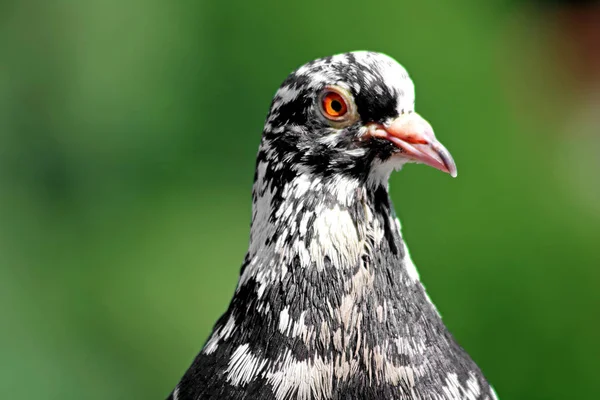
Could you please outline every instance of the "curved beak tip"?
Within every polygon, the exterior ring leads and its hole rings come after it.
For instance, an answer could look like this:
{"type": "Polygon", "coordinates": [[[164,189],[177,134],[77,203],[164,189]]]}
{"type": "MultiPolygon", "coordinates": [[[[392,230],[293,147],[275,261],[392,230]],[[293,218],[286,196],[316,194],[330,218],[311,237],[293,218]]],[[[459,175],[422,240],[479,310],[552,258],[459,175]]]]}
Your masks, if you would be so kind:
{"type": "Polygon", "coordinates": [[[449,171],[449,173],[452,178],[456,178],[457,176],[457,171],[455,167],[454,169],[449,171]]]}
{"type": "Polygon", "coordinates": [[[439,157],[443,164],[445,171],[443,171],[448,173],[451,177],[456,178],[457,176],[457,168],[455,163],[452,157],[448,151],[438,142],[434,148],[434,153],[439,157]]]}
{"type": "Polygon", "coordinates": [[[453,178],[457,177],[457,170],[455,162],[449,152],[436,138],[430,124],[418,114],[414,113],[401,115],[389,125],[376,127],[370,131],[372,136],[389,140],[389,141],[402,150],[405,156],[417,162],[428,165],[447,173],[453,178]]]}

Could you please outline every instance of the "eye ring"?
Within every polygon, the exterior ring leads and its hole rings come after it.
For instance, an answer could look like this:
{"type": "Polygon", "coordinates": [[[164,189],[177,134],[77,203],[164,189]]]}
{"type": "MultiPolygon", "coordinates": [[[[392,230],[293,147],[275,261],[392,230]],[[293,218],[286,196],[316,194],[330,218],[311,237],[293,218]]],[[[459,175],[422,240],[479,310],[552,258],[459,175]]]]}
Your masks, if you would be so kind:
{"type": "Polygon", "coordinates": [[[344,122],[351,118],[354,113],[353,110],[354,109],[351,97],[346,91],[340,88],[330,86],[325,88],[319,98],[319,105],[321,113],[328,120],[335,122],[344,122]]]}

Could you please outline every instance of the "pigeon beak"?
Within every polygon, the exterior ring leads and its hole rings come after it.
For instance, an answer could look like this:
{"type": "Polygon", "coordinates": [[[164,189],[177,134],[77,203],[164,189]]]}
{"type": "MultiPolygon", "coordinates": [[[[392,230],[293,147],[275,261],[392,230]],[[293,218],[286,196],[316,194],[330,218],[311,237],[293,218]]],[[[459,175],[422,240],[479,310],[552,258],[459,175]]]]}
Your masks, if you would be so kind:
{"type": "Polygon", "coordinates": [[[367,135],[376,138],[386,139],[402,150],[402,155],[417,162],[426,164],[449,174],[453,177],[457,177],[457,169],[454,161],[448,150],[437,140],[430,124],[419,115],[413,112],[401,115],[389,124],[370,124],[368,127],[367,135]]]}

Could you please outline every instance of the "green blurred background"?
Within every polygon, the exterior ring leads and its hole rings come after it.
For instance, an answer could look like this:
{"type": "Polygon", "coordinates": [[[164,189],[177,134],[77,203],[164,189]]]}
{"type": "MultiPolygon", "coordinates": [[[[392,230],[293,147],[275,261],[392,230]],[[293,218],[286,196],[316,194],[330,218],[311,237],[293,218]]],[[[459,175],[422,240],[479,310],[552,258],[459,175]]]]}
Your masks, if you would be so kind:
{"type": "MultiPolygon", "coordinates": [[[[205,1],[111,0],[3,0],[0,7],[0,399],[164,399],[187,368],[232,295],[248,241],[254,158],[271,96],[290,71],[310,59],[351,50],[366,49],[386,52],[406,66],[417,86],[417,110],[429,120],[458,163],[459,177],[454,180],[431,168],[410,165],[391,178],[391,190],[411,252],[429,292],[454,335],[480,365],[502,399],[598,399],[600,304],[600,203],[597,152],[587,151],[598,137],[590,134],[581,150],[563,129],[578,111],[576,90],[571,90],[569,69],[560,69],[552,58],[545,8],[498,0],[349,2],[205,1]]],[[[587,129],[600,133],[600,126],[584,121],[587,129]]]]}

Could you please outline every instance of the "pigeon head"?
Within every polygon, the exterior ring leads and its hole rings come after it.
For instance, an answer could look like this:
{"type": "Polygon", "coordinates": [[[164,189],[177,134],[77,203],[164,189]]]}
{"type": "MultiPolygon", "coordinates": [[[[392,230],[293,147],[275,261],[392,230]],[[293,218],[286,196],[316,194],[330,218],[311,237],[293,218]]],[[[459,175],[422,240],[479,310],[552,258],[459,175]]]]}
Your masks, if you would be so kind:
{"type": "Polygon", "coordinates": [[[430,124],[414,111],[414,85],[404,68],[393,59],[383,54],[372,52],[352,52],[315,60],[304,65],[289,75],[275,95],[265,126],[262,145],[263,155],[288,166],[292,166],[300,173],[306,172],[319,176],[333,176],[341,173],[360,180],[386,181],[391,172],[410,162],[424,163],[456,177],[456,166],[449,152],[436,138],[430,124]]]}
{"type": "Polygon", "coordinates": [[[331,400],[338,399],[462,399],[497,400],[479,369],[448,332],[422,284],[407,247],[386,185],[390,172],[408,162],[421,162],[456,176],[456,167],[448,151],[437,141],[429,124],[414,111],[414,86],[403,67],[385,55],[369,52],[355,52],[314,60],[290,74],[274,96],[259,149],[253,189],[250,240],[235,293],[226,313],[218,320],[208,341],[168,400],[215,399],[331,400]]]}

